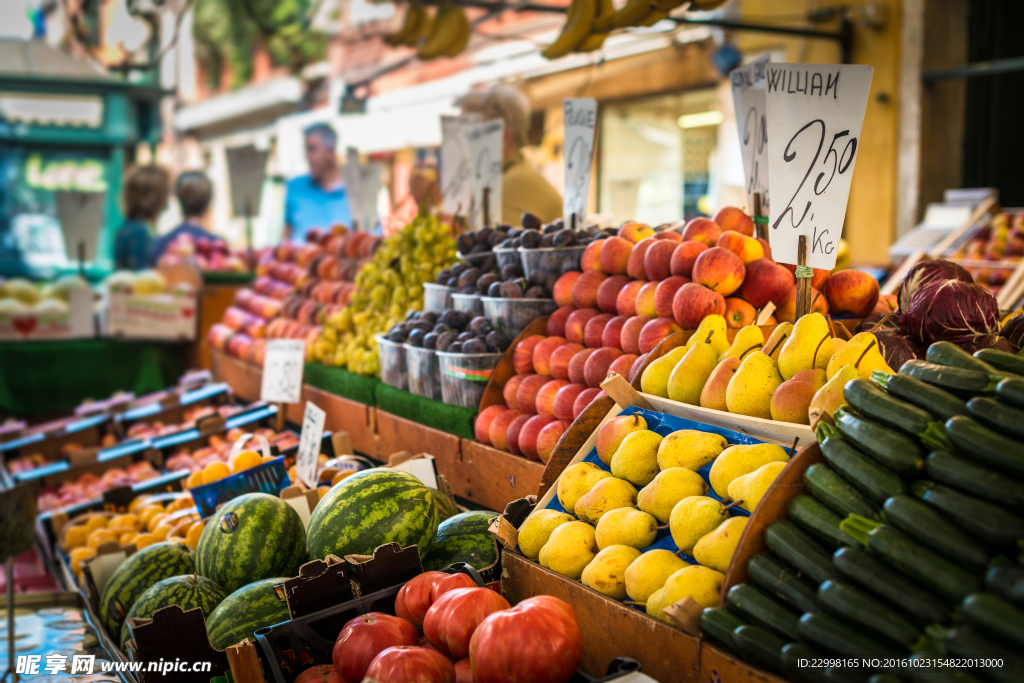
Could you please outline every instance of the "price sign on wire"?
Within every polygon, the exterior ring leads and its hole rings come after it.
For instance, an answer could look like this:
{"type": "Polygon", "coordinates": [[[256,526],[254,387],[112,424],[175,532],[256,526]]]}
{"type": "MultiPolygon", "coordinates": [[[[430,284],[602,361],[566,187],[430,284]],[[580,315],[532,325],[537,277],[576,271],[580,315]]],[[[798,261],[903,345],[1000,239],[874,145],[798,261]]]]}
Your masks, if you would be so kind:
{"type": "Polygon", "coordinates": [[[325,422],[326,413],[310,401],[306,401],[305,410],[296,460],[296,470],[298,478],[311,488],[315,487],[317,483],[318,460],[325,422]]]}
{"type": "Polygon", "coordinates": [[[798,241],[802,234],[807,240],[806,266],[830,271],[835,265],[858,148],[858,144],[873,72],[873,67],[862,65],[766,64],[765,69],[766,100],[769,130],[768,147],[772,209],[770,220],[770,243],[775,261],[798,265],[798,241]]]}
{"type": "Polygon", "coordinates": [[[568,227],[571,226],[571,217],[576,215],[576,228],[582,228],[586,214],[591,172],[597,108],[596,100],[592,98],[568,98],[563,101],[565,177],[565,190],[563,200],[563,219],[568,227]]]}
{"type": "Polygon", "coordinates": [[[769,61],[769,55],[764,55],[756,60],[732,71],[730,76],[745,175],[745,188],[749,212],[754,212],[754,195],[759,192],[761,199],[761,215],[769,216],[768,148],[767,140],[765,68],[769,61]]]}
{"type": "Polygon", "coordinates": [[[286,339],[267,340],[261,388],[261,400],[274,403],[296,403],[300,402],[305,355],[306,357],[304,340],[286,339]]]}
{"type": "Polygon", "coordinates": [[[470,172],[471,168],[468,134],[468,130],[479,118],[475,115],[467,116],[441,116],[442,141],[440,151],[440,180],[443,203],[442,208],[444,213],[465,215],[469,210],[472,199],[473,184],[470,172]]]}
{"type": "Polygon", "coordinates": [[[489,218],[491,223],[499,222],[502,199],[501,195],[504,127],[502,119],[471,125],[468,131],[468,137],[470,156],[470,176],[472,184],[472,216],[471,225],[474,230],[484,226],[484,190],[488,189],[488,200],[489,218]]]}

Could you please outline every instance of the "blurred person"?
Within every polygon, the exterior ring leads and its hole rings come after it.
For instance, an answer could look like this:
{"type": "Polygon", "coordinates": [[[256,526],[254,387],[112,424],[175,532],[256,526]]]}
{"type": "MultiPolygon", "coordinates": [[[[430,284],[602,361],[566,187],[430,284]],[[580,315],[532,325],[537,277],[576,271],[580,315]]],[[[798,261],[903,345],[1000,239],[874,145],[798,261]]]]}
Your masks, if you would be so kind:
{"type": "Polygon", "coordinates": [[[166,208],[169,191],[169,176],[166,170],[156,165],[147,165],[133,168],[126,177],[123,194],[125,221],[114,237],[114,260],[116,269],[142,270],[148,267],[150,250],[155,230],[154,223],[159,214],[166,208]]]}
{"type": "Polygon", "coordinates": [[[317,123],[304,130],[306,156],[309,168],[308,174],[294,178],[287,183],[285,206],[284,238],[294,242],[304,242],[310,229],[317,228],[327,231],[336,223],[352,227],[350,207],[336,154],[337,144],[337,134],[331,126],[325,123],[317,123]]]}
{"type": "Polygon", "coordinates": [[[180,235],[189,235],[194,239],[205,238],[211,240],[219,239],[203,227],[207,224],[210,203],[212,198],[212,183],[203,171],[187,171],[179,175],[175,183],[175,194],[180,206],[183,219],[182,224],[154,240],[150,248],[148,260],[151,267],[156,265],[160,257],[180,235]]]}

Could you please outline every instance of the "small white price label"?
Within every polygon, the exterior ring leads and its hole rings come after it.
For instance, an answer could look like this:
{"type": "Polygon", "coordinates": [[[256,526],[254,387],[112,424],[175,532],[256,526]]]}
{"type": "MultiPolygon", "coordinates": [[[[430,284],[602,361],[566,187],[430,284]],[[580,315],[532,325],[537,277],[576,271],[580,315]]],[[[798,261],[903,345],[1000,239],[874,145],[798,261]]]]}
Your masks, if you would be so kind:
{"type": "Polygon", "coordinates": [[[835,265],[857,154],[858,144],[873,72],[872,66],[860,65],[768,64],[765,69],[770,187],[773,203],[770,219],[770,243],[775,261],[798,265],[798,242],[801,235],[806,237],[806,266],[830,271],[835,265]]]}
{"type": "Polygon", "coordinates": [[[298,452],[296,458],[296,471],[299,479],[312,489],[317,483],[318,461],[325,422],[326,413],[308,400],[305,405],[305,412],[302,425],[298,452]]]}
{"type": "Polygon", "coordinates": [[[484,190],[488,189],[489,218],[492,224],[500,222],[502,199],[502,175],[504,124],[501,119],[473,125],[469,128],[468,137],[471,164],[470,175],[472,182],[472,199],[473,209],[471,225],[474,230],[484,226],[484,190]]]}
{"type": "Polygon", "coordinates": [[[563,219],[568,227],[572,225],[571,218],[576,215],[576,228],[582,228],[586,214],[592,164],[597,108],[596,100],[592,98],[568,98],[563,101],[565,177],[565,191],[563,199],[563,219]]]}
{"type": "Polygon", "coordinates": [[[267,340],[261,387],[261,400],[273,403],[299,403],[301,396],[303,371],[306,354],[304,341],[292,339],[267,340]]]}
{"type": "Polygon", "coordinates": [[[761,215],[769,216],[769,186],[766,109],[765,67],[769,62],[769,55],[764,55],[756,60],[732,71],[730,76],[745,175],[745,187],[748,211],[752,213],[754,209],[754,193],[761,194],[761,215]]]}
{"type": "Polygon", "coordinates": [[[444,213],[466,215],[469,210],[472,199],[473,185],[471,175],[471,165],[468,135],[468,130],[479,118],[475,115],[469,116],[441,116],[442,141],[440,151],[440,183],[443,202],[442,206],[444,213]]]}

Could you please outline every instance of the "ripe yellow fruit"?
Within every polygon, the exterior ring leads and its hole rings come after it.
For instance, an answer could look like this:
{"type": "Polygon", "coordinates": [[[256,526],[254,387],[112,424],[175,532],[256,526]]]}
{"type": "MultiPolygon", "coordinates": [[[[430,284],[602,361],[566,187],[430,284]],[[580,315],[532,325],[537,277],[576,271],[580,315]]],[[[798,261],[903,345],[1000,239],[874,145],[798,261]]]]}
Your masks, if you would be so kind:
{"type": "Polygon", "coordinates": [[[262,463],[261,455],[255,451],[247,450],[239,452],[232,462],[231,473],[237,473],[254,467],[262,463]]]}
{"type": "Polygon", "coordinates": [[[185,538],[185,542],[188,547],[194,550],[197,548],[200,539],[205,528],[205,522],[199,521],[192,524],[187,533],[185,538]]]}
{"type": "Polygon", "coordinates": [[[231,471],[225,463],[218,461],[209,464],[202,470],[203,484],[210,484],[225,478],[231,475],[231,471]]]}
{"type": "Polygon", "coordinates": [[[107,542],[118,540],[118,536],[112,531],[108,529],[96,529],[90,533],[87,542],[87,546],[95,550],[100,545],[107,542]]]}
{"type": "Polygon", "coordinates": [[[128,507],[128,513],[135,513],[138,508],[148,502],[152,497],[151,495],[144,495],[136,497],[132,500],[128,507]]]}
{"type": "Polygon", "coordinates": [[[345,472],[340,472],[333,477],[331,481],[331,485],[332,487],[336,484],[355,473],[352,471],[343,471],[345,472]]]}
{"type": "Polygon", "coordinates": [[[134,542],[137,549],[142,549],[158,541],[152,534],[144,533],[135,537],[134,542]]]}
{"type": "Polygon", "coordinates": [[[90,516],[86,521],[85,525],[89,532],[99,529],[104,528],[108,526],[109,519],[108,515],[96,514],[90,516]]]}
{"type": "Polygon", "coordinates": [[[321,499],[330,491],[330,488],[325,486],[321,486],[317,488],[317,489],[320,500],[321,499]]]}
{"type": "Polygon", "coordinates": [[[133,540],[141,534],[135,531],[130,531],[122,534],[118,537],[118,541],[120,545],[124,546],[130,544],[133,540]]]}
{"type": "Polygon", "coordinates": [[[164,541],[169,535],[172,530],[172,526],[165,522],[163,522],[149,533],[158,541],[164,541]]]}
{"type": "Polygon", "coordinates": [[[69,527],[65,535],[63,547],[68,550],[84,546],[87,542],[90,531],[85,525],[77,525],[69,527]]]}
{"type": "Polygon", "coordinates": [[[112,528],[125,527],[137,530],[141,528],[141,524],[139,518],[134,514],[128,513],[130,514],[115,515],[110,521],[108,526],[112,528]]]}
{"type": "Polygon", "coordinates": [[[87,560],[91,559],[96,556],[96,549],[85,547],[80,547],[72,550],[69,556],[71,570],[76,578],[80,577],[83,569],[82,565],[87,560]]]}
{"type": "Polygon", "coordinates": [[[185,483],[185,487],[189,489],[203,485],[203,470],[196,470],[190,474],[185,483]]]}
{"type": "Polygon", "coordinates": [[[140,529],[147,528],[150,521],[154,516],[165,512],[163,506],[158,504],[149,504],[142,508],[138,513],[138,517],[140,524],[140,529]]]}
{"type": "Polygon", "coordinates": [[[161,522],[169,516],[169,513],[165,512],[161,512],[152,516],[147,524],[145,529],[150,532],[154,529],[161,524],[161,522]]]}
{"type": "Polygon", "coordinates": [[[182,494],[173,500],[166,508],[168,512],[173,512],[191,507],[194,505],[194,499],[188,494],[182,494]]]}

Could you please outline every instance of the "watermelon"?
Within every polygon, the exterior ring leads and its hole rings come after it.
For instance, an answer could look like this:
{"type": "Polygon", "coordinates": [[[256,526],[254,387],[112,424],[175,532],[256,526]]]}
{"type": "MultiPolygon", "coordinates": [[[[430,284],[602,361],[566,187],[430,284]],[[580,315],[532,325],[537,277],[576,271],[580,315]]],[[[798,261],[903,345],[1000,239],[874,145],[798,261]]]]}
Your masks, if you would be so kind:
{"type": "Polygon", "coordinates": [[[344,479],[332,488],[314,509],[309,522],[307,537],[311,559],[324,559],[329,553],[341,557],[348,555],[370,555],[379,545],[394,542],[403,547],[417,545],[422,559],[429,549],[437,530],[438,512],[436,501],[429,488],[412,475],[388,468],[375,468],[361,471],[344,479]]]}
{"type": "Polygon", "coordinates": [[[258,580],[279,576],[295,576],[306,557],[305,531],[301,518],[289,504],[277,497],[262,493],[251,493],[237,497],[219,509],[206,525],[198,544],[196,555],[196,569],[199,574],[214,581],[230,593],[258,580]]]}
{"type": "Polygon", "coordinates": [[[276,587],[288,580],[287,576],[260,580],[242,587],[227,596],[206,620],[208,634],[212,646],[220,651],[247,638],[254,639],[255,630],[275,625],[288,620],[290,616],[282,587],[280,593],[276,587]]]}
{"type": "Polygon", "coordinates": [[[458,513],[453,501],[447,496],[435,489],[428,487],[434,497],[438,510],[438,517],[439,523],[453,516],[458,513]]]}
{"type": "Polygon", "coordinates": [[[122,646],[130,637],[128,618],[151,618],[158,609],[177,604],[184,612],[198,607],[203,610],[204,618],[209,618],[217,607],[227,596],[224,590],[214,582],[206,578],[194,574],[186,576],[175,576],[157,582],[139,597],[128,614],[122,627],[118,645],[122,646]]]}
{"type": "Polygon", "coordinates": [[[161,580],[175,576],[190,574],[196,570],[193,552],[183,543],[162,542],[145,547],[129,557],[116,568],[103,590],[99,602],[99,620],[112,638],[117,638],[126,617],[136,601],[144,592],[161,580]]]}
{"type": "Polygon", "coordinates": [[[497,550],[494,538],[488,531],[489,523],[499,514],[491,511],[470,511],[455,515],[439,525],[433,546],[423,562],[423,570],[440,570],[455,562],[463,562],[479,570],[493,565],[497,559],[497,550]]]}

